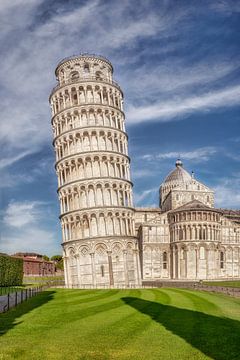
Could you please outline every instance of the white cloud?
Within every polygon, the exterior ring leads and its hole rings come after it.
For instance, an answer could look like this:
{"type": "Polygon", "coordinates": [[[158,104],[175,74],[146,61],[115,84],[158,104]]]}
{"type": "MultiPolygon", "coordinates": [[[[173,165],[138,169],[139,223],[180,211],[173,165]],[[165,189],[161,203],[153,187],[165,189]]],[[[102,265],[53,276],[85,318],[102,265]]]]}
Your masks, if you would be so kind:
{"type": "Polygon", "coordinates": [[[7,235],[3,235],[1,241],[1,252],[5,252],[11,254],[18,252],[35,252],[43,254],[52,255],[57,253],[61,253],[60,242],[58,246],[54,232],[41,229],[37,227],[31,227],[19,233],[12,233],[7,235]]]}
{"type": "Polygon", "coordinates": [[[240,11],[240,5],[239,1],[233,0],[222,0],[218,1],[214,1],[210,3],[210,8],[218,12],[225,13],[223,14],[231,15],[234,13],[239,13],[240,11]]]}
{"type": "Polygon", "coordinates": [[[26,151],[24,152],[23,152],[15,156],[11,157],[7,157],[3,159],[0,160],[0,169],[6,168],[6,167],[10,166],[16,162],[22,159],[31,153],[30,151],[26,151]]]}
{"type": "MultiPolygon", "coordinates": [[[[7,149],[25,151],[35,151],[45,144],[50,144],[52,135],[50,123],[50,111],[48,103],[48,95],[54,83],[54,68],[59,59],[81,51],[98,52],[111,57],[113,64],[117,63],[122,65],[122,60],[131,63],[132,59],[132,50],[138,40],[146,38],[166,38],[174,34],[177,26],[179,26],[192,10],[184,7],[174,11],[168,11],[166,4],[162,4],[163,11],[155,12],[145,3],[140,4],[132,13],[132,2],[126,1],[107,3],[97,0],[85,3],[84,5],[72,8],[62,4],[55,14],[39,24],[36,19],[37,11],[43,0],[21,0],[8,2],[4,0],[1,4],[2,9],[8,22],[0,36],[1,43],[9,45],[2,53],[0,80],[4,88],[2,95],[3,99],[1,114],[3,119],[0,130],[0,141],[4,142],[7,149]],[[10,37],[13,30],[15,35],[10,37]]],[[[183,88],[188,86],[206,84],[228,74],[236,68],[236,64],[223,59],[201,61],[197,64],[185,66],[184,58],[169,62],[163,61],[152,68],[149,64],[136,66],[136,70],[129,70],[125,68],[122,76],[121,83],[125,83],[132,99],[142,99],[143,106],[129,106],[127,121],[132,124],[148,120],[166,121],[189,112],[204,110],[219,106],[231,106],[237,103],[236,94],[232,93],[227,94],[227,89],[215,94],[211,93],[197,97],[183,96],[183,88]],[[152,105],[154,99],[159,92],[165,93],[169,92],[170,101],[163,100],[152,105]],[[177,89],[182,94],[176,97],[170,93],[177,89]]]]}
{"type": "Polygon", "coordinates": [[[148,204],[152,204],[155,200],[157,203],[157,194],[158,188],[156,187],[154,188],[148,189],[143,191],[140,193],[134,192],[134,196],[135,204],[138,206],[143,204],[144,202],[144,206],[151,206],[148,204]]]}
{"type": "Polygon", "coordinates": [[[51,218],[52,212],[48,203],[37,201],[27,201],[21,202],[11,201],[3,214],[1,228],[0,251],[9,253],[13,253],[19,251],[31,251],[52,254],[60,251],[60,240],[56,239],[58,238],[57,229],[60,230],[60,226],[58,223],[57,218],[53,220],[57,226],[49,230],[45,228],[44,218],[46,217],[51,218]]]}
{"type": "Polygon", "coordinates": [[[15,188],[15,189],[22,184],[29,184],[33,182],[35,177],[27,173],[17,174],[11,174],[8,172],[4,170],[1,175],[0,188],[0,189],[15,188]]]}
{"type": "Polygon", "coordinates": [[[162,160],[169,159],[175,159],[175,160],[180,157],[183,161],[186,160],[194,160],[196,164],[196,162],[209,161],[210,157],[217,153],[218,149],[218,148],[212,146],[209,146],[205,147],[199,148],[189,151],[170,152],[155,154],[146,154],[142,156],[142,159],[148,161],[162,160]]]}
{"type": "Polygon", "coordinates": [[[223,179],[218,185],[214,187],[215,193],[215,207],[221,208],[238,209],[240,208],[240,183],[239,179],[223,179]]]}
{"type": "Polygon", "coordinates": [[[41,207],[43,203],[36,201],[27,201],[23,202],[10,202],[5,212],[5,214],[3,218],[3,223],[8,226],[13,227],[20,228],[30,224],[32,224],[38,221],[41,215],[41,207]]]}
{"type": "Polygon", "coordinates": [[[154,66],[149,66],[149,64],[144,64],[130,71],[123,74],[123,82],[128,90],[129,94],[135,99],[143,101],[155,99],[160,97],[169,98],[171,94],[180,96],[188,94],[192,94],[192,88],[195,94],[196,93],[205,86],[210,86],[239,68],[239,64],[234,61],[229,61],[229,59],[218,59],[214,58],[207,61],[204,59],[199,59],[197,63],[185,65],[186,58],[171,58],[167,61],[163,60],[154,66]],[[129,77],[131,78],[131,82],[129,82],[129,77]]]}
{"type": "Polygon", "coordinates": [[[148,169],[141,169],[137,170],[132,170],[131,173],[132,177],[136,179],[137,178],[147,177],[155,175],[154,174],[154,172],[152,170],[148,169]]]}
{"type": "Polygon", "coordinates": [[[172,119],[183,118],[187,115],[191,113],[202,111],[203,112],[207,111],[211,109],[220,109],[224,107],[236,106],[239,105],[240,90],[240,86],[232,86],[232,87],[220,90],[214,91],[197,96],[180,97],[170,100],[140,107],[130,106],[127,111],[127,115],[128,123],[132,124],[141,123],[141,122],[153,120],[161,122],[172,121],[172,119]]]}
{"type": "MultiPolygon", "coordinates": [[[[14,150],[35,152],[39,147],[51,142],[52,133],[50,123],[50,111],[48,103],[48,96],[54,84],[54,68],[59,59],[78,52],[80,48],[83,52],[101,52],[106,56],[115,49],[132,44],[140,38],[153,36],[170,25],[164,17],[160,18],[153,12],[146,13],[142,12],[136,18],[128,11],[131,4],[127,1],[108,5],[96,0],[68,11],[60,11],[55,15],[46,20],[43,24],[38,24],[35,20],[37,6],[41,4],[41,0],[27,1],[13,1],[10,7],[6,1],[2,5],[2,10],[5,11],[8,24],[0,34],[0,40],[3,45],[9,44],[2,49],[1,70],[0,80],[3,88],[1,114],[2,120],[0,126],[0,142],[4,142],[6,150],[14,154],[14,150]],[[14,30],[14,36],[10,35],[14,30]]],[[[63,10],[68,9],[63,4],[63,10]]]]}

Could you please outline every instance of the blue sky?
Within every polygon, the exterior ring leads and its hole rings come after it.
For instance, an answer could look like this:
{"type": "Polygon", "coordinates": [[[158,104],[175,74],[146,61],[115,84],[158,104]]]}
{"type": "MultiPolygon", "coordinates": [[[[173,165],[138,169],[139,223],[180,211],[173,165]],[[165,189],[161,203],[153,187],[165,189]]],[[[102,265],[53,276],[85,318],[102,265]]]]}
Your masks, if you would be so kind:
{"type": "Polygon", "coordinates": [[[90,1],[0,0],[0,36],[1,56],[0,91],[1,102],[0,141],[1,156],[0,161],[0,206],[0,252],[35,251],[51,255],[60,252],[61,235],[58,217],[57,181],[54,169],[54,157],[48,96],[56,81],[54,71],[57,64],[63,57],[86,52],[100,54],[108,58],[113,63],[115,79],[121,86],[125,95],[126,126],[129,136],[129,149],[136,206],[158,206],[158,187],[174,166],[179,153],[187,171],[194,171],[196,178],[215,190],[215,207],[240,208],[240,86],[239,82],[240,74],[239,60],[240,50],[240,1],[173,1],[128,0],[116,1],[96,0],[90,1]]]}

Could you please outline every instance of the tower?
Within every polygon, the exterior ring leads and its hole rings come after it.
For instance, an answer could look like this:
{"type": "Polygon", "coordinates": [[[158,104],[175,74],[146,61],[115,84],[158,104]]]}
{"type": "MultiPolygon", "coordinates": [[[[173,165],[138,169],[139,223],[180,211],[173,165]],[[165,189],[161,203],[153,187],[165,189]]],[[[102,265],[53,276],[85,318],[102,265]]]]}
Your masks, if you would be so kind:
{"type": "Polygon", "coordinates": [[[140,280],[140,271],[137,239],[134,230],[134,210],[132,202],[132,184],[130,178],[130,173],[128,151],[128,140],[124,125],[125,119],[123,111],[123,93],[118,84],[112,80],[113,68],[108,60],[100,56],[85,54],[66,58],[58,64],[55,72],[58,83],[50,95],[50,101],[52,112],[52,123],[54,135],[54,144],[56,155],[56,170],[58,177],[58,192],[60,204],[64,259],[65,281],[68,287],[102,287],[138,285],[140,280]]]}

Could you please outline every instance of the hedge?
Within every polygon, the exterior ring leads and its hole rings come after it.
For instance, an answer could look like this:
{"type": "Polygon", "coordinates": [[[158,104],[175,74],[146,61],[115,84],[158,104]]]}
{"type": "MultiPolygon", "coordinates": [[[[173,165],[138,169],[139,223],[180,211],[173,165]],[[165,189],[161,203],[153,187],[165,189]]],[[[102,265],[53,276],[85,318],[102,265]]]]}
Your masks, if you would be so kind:
{"type": "Polygon", "coordinates": [[[6,255],[0,255],[0,286],[13,286],[22,285],[23,277],[23,259],[11,257],[6,255]]]}

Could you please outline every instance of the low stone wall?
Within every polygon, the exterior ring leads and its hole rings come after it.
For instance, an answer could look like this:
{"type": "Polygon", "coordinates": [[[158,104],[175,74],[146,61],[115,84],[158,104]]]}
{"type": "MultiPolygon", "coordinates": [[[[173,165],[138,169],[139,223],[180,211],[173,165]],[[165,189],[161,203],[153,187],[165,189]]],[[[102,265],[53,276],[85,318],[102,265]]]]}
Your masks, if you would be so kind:
{"type": "Polygon", "coordinates": [[[143,286],[150,286],[159,288],[160,287],[165,287],[180,288],[197,290],[204,291],[220,293],[236,297],[240,297],[240,288],[227,287],[219,286],[212,286],[200,283],[201,282],[195,282],[165,281],[164,282],[158,281],[145,281],[144,283],[143,281],[143,286]]]}

